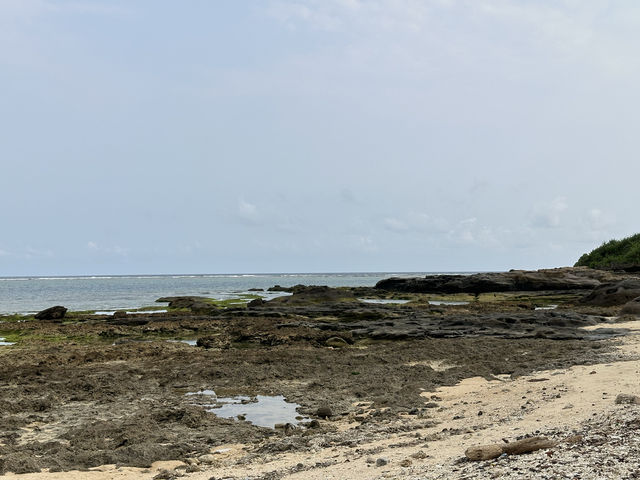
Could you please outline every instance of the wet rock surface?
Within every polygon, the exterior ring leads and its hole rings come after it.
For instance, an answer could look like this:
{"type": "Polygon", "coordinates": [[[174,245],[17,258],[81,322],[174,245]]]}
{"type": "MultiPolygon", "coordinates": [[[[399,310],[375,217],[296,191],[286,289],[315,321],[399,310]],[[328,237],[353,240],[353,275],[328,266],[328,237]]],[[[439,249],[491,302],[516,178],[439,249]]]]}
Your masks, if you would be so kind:
{"type": "Polygon", "coordinates": [[[601,306],[606,306],[623,305],[631,301],[640,296],[640,278],[629,278],[618,282],[604,284],[595,289],[589,294],[582,299],[582,303],[586,305],[601,306]]]}
{"type": "Polygon", "coordinates": [[[41,320],[62,320],[67,312],[67,308],[60,306],[54,306],[41,311],[34,315],[34,318],[41,320]]]}
{"type": "Polygon", "coordinates": [[[520,298],[512,302],[434,308],[425,301],[407,305],[364,305],[355,297],[363,291],[317,288],[298,290],[287,300],[270,301],[245,308],[218,308],[213,312],[173,311],[116,318],[73,314],[64,324],[53,320],[29,321],[7,327],[21,330],[21,341],[9,350],[0,350],[0,406],[5,414],[0,419],[0,473],[37,471],[42,468],[69,470],[112,464],[147,467],[156,460],[185,459],[209,454],[217,446],[240,442],[248,445],[248,455],[298,450],[311,452],[321,445],[354,445],[389,427],[385,421],[405,414],[428,421],[429,410],[421,393],[474,376],[520,375],[539,370],[600,361],[610,347],[598,339],[624,333],[614,327],[601,335],[579,329],[602,320],[599,316],[574,310],[535,311],[520,298]],[[296,428],[273,429],[258,427],[240,419],[219,418],[193,403],[185,393],[213,389],[219,396],[283,395],[288,401],[300,404],[299,414],[313,419],[296,428]],[[363,428],[349,432],[333,432],[332,421],[348,417],[357,418],[363,428]],[[198,347],[165,340],[198,337],[198,347]]]}
{"type": "Polygon", "coordinates": [[[617,277],[613,273],[590,269],[585,267],[569,268],[547,269],[535,271],[513,270],[508,272],[482,273],[467,275],[436,275],[417,278],[390,278],[382,280],[376,284],[376,289],[400,292],[427,293],[470,293],[528,291],[552,291],[589,290],[599,286],[604,281],[617,277]]]}
{"type": "Polygon", "coordinates": [[[634,315],[640,315],[640,297],[637,297],[632,300],[628,302],[623,306],[621,310],[621,314],[634,315]]]}

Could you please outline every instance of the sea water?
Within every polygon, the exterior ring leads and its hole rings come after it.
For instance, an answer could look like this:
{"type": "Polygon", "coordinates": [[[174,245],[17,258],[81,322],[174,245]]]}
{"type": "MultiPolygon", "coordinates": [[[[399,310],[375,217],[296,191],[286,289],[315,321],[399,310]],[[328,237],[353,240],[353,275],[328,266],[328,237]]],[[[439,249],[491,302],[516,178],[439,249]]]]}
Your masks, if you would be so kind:
{"type": "Polygon", "coordinates": [[[154,305],[158,298],[167,296],[198,295],[222,300],[236,297],[241,294],[252,293],[268,297],[267,292],[248,291],[252,289],[265,289],[277,285],[289,287],[299,284],[309,285],[346,286],[372,286],[380,280],[394,276],[411,277],[435,274],[419,272],[407,273],[377,272],[375,273],[321,273],[178,275],[89,276],[57,277],[0,277],[0,314],[23,314],[34,313],[54,305],[62,305],[73,311],[93,310],[108,311],[132,309],[154,305]]]}

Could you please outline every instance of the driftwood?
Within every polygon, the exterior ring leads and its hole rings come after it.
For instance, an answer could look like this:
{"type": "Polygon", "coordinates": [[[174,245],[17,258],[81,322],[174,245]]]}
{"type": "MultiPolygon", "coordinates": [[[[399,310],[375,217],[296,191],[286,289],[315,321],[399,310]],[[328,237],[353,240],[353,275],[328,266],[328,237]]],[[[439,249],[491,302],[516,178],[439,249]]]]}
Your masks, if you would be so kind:
{"type": "Polygon", "coordinates": [[[498,457],[504,453],[510,455],[516,455],[533,452],[542,449],[551,448],[555,446],[555,442],[545,437],[532,437],[517,441],[505,444],[496,444],[472,447],[466,450],[465,455],[468,459],[475,461],[492,459],[498,457]]]}

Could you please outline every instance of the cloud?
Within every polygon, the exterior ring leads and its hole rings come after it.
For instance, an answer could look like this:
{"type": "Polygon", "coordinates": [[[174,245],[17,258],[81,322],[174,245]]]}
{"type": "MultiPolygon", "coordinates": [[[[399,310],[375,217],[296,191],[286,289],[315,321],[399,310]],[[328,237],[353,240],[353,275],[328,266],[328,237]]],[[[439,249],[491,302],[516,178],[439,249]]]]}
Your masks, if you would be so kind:
{"type": "Polygon", "coordinates": [[[78,14],[109,15],[121,15],[131,13],[131,10],[122,6],[107,2],[93,1],[62,1],[40,0],[3,0],[0,3],[0,22],[11,21],[30,21],[37,17],[49,14],[59,14],[63,13],[78,14]]]}
{"type": "Polygon", "coordinates": [[[374,253],[379,252],[380,249],[371,235],[351,235],[348,237],[350,249],[363,253],[374,253]]]}
{"type": "Polygon", "coordinates": [[[616,222],[612,215],[605,212],[599,208],[592,208],[584,215],[583,223],[589,232],[589,233],[599,235],[610,231],[615,227],[616,222]]]}
{"type": "Polygon", "coordinates": [[[238,219],[244,223],[252,225],[256,225],[260,223],[260,216],[256,205],[251,203],[244,200],[239,200],[238,203],[236,213],[238,219]]]}
{"type": "Polygon", "coordinates": [[[569,207],[564,197],[558,197],[547,203],[540,203],[534,206],[530,215],[530,225],[535,228],[557,228],[561,226],[562,215],[569,207]]]}
{"type": "Polygon", "coordinates": [[[122,247],[118,245],[108,246],[110,247],[104,247],[93,241],[88,241],[86,247],[88,250],[97,254],[103,254],[124,257],[130,255],[130,249],[122,247]]]}
{"type": "Polygon", "coordinates": [[[401,233],[411,232],[420,233],[437,233],[444,234],[450,229],[449,222],[442,218],[434,217],[426,213],[420,212],[410,212],[404,215],[393,217],[387,217],[383,219],[383,227],[389,231],[401,233]]]}
{"type": "Polygon", "coordinates": [[[600,0],[523,2],[518,0],[366,0],[273,0],[268,8],[270,16],[291,29],[309,29],[345,34],[350,42],[344,52],[356,52],[361,59],[369,57],[374,63],[384,56],[395,64],[404,63],[406,67],[438,72],[439,64],[452,60],[475,65],[479,61],[503,64],[515,75],[521,75],[523,66],[537,67],[539,60],[554,58],[559,62],[574,61],[595,66],[611,73],[621,73],[638,66],[636,53],[638,46],[636,31],[640,24],[640,5],[627,2],[618,6],[600,0]],[[457,28],[451,28],[454,20],[457,28]]]}

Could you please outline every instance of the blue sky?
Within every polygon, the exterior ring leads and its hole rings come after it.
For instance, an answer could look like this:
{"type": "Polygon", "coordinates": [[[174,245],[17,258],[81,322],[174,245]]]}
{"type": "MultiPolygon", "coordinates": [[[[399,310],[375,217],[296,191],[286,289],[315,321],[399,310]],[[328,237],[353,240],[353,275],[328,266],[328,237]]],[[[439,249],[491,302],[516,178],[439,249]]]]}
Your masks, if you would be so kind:
{"type": "Polygon", "coordinates": [[[315,0],[212,1],[0,0],[0,201],[0,275],[342,271],[398,271],[493,270],[567,265],[603,241],[639,231],[632,208],[640,202],[638,114],[640,103],[640,5],[633,1],[577,0],[543,1],[503,0],[315,0]]]}

